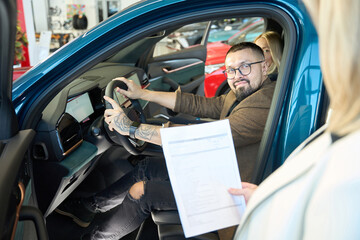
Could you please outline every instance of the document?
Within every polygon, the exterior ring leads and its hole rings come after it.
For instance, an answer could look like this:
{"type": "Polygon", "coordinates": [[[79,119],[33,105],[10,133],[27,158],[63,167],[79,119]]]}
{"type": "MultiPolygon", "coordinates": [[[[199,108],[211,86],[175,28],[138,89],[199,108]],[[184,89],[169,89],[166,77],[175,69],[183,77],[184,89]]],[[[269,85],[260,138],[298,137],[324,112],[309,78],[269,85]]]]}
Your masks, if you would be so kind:
{"type": "Polygon", "coordinates": [[[193,125],[161,129],[161,135],[163,150],[165,155],[166,163],[170,179],[185,236],[190,237],[202,234],[220,229],[239,224],[245,208],[245,201],[243,196],[233,196],[228,193],[228,188],[241,188],[241,183],[229,121],[227,120],[222,120],[213,122],[193,125]]]}

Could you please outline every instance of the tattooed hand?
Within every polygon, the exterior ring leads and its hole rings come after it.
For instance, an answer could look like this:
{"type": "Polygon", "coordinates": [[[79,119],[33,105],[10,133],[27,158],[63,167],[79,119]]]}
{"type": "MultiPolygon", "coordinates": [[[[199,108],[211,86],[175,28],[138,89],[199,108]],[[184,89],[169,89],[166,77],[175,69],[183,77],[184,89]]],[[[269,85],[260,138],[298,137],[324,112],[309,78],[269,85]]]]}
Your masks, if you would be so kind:
{"type": "Polygon", "coordinates": [[[143,89],[141,87],[131,80],[129,80],[123,77],[121,77],[113,79],[113,81],[121,81],[125,83],[127,85],[128,89],[126,90],[118,88],[117,89],[118,92],[129,98],[134,99],[142,99],[143,96],[146,91],[143,89]]]}
{"type": "Polygon", "coordinates": [[[112,131],[115,129],[118,132],[123,135],[129,135],[129,130],[132,122],[126,115],[116,101],[104,95],[104,99],[110,103],[112,105],[113,109],[106,109],[104,113],[104,117],[105,122],[109,125],[109,130],[112,131]]]}

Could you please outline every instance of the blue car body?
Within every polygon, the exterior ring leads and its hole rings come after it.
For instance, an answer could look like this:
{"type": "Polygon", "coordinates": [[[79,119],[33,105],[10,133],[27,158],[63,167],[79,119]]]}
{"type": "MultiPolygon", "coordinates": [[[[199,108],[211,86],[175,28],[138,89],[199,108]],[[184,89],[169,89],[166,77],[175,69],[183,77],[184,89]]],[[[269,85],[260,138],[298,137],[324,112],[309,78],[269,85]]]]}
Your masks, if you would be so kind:
{"type": "MultiPolygon", "coordinates": [[[[257,11],[269,18],[277,19],[284,31],[285,46],[282,64],[275,93],[278,97],[273,102],[264,134],[258,158],[258,168],[253,181],[259,183],[284,162],[291,152],[304,140],[322,125],[327,111],[327,99],[320,68],[317,35],[311,20],[302,3],[297,0],[277,0],[261,1],[239,0],[188,0],[156,0],[154,1],[142,1],[114,15],[61,48],[45,60],[34,67],[13,83],[12,98],[20,129],[35,129],[44,108],[60,91],[75,79],[88,71],[98,63],[104,61],[131,44],[164,29],[187,24],[193,21],[203,21],[212,16],[225,17],[231,14],[241,13],[245,16],[252,16],[257,11]]],[[[135,64],[141,53],[135,52],[126,56],[126,62],[135,64]]]]}

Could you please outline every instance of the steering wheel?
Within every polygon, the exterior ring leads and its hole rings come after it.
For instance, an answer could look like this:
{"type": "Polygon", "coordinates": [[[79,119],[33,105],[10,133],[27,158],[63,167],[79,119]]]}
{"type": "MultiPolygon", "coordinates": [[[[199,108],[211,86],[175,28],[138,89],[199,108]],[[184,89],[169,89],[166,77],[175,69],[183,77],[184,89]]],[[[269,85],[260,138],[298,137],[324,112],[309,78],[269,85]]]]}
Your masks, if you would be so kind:
{"type": "MultiPolygon", "coordinates": [[[[131,103],[130,107],[125,107],[122,105],[126,102],[118,102],[124,97],[115,91],[116,87],[126,90],[128,89],[127,85],[123,82],[118,80],[115,80],[108,83],[105,90],[105,96],[109,97],[115,100],[121,107],[130,120],[142,123],[146,123],[146,119],[141,106],[137,99],[129,99],[131,103]]],[[[128,136],[122,135],[115,130],[111,132],[108,127],[106,122],[104,121],[105,128],[108,135],[116,144],[121,145],[132,155],[140,155],[145,148],[146,148],[147,142],[142,141],[137,139],[133,139],[128,136]]],[[[112,109],[111,104],[106,101],[106,109],[112,109]]]]}

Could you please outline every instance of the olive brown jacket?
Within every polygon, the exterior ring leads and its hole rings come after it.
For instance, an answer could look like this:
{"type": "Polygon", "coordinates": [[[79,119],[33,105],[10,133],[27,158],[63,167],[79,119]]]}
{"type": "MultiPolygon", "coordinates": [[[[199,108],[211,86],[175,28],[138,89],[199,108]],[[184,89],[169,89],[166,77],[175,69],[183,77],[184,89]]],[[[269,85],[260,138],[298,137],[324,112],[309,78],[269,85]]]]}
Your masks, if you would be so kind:
{"type": "Polygon", "coordinates": [[[233,91],[218,97],[208,98],[188,93],[181,93],[180,87],[176,92],[176,101],[174,111],[188,114],[202,118],[210,118],[220,120],[225,119],[229,119],[240,172],[241,180],[249,182],[253,173],[257,155],[270,107],[275,86],[275,82],[270,81],[270,79],[266,79],[259,90],[242,100],[232,109],[233,106],[236,101],[236,97],[233,91]]]}

